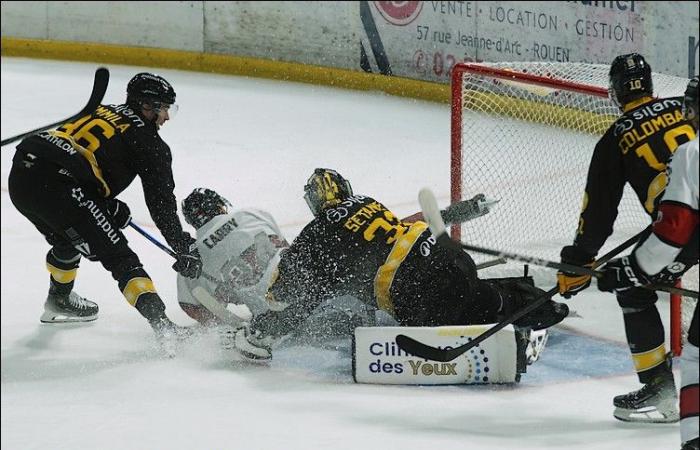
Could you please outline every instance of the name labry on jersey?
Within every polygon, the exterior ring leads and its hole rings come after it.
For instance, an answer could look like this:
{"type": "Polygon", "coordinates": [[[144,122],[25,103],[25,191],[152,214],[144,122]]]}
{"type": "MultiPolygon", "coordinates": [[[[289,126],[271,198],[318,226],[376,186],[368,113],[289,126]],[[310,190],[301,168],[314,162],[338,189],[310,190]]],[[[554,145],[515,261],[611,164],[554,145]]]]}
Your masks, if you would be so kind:
{"type": "Polygon", "coordinates": [[[217,244],[223,240],[234,228],[238,226],[234,218],[231,218],[215,231],[206,238],[203,239],[203,243],[210,249],[214,248],[217,244]]]}

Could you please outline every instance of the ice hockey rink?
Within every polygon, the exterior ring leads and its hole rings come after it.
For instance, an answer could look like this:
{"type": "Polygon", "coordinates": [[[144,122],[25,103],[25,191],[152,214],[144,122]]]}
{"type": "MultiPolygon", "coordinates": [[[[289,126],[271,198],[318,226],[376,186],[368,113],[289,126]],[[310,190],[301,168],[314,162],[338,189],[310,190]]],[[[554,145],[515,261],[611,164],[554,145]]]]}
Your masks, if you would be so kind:
{"type": "MultiPolygon", "coordinates": [[[[529,367],[520,384],[509,386],[387,386],[354,384],[348,342],[340,342],[338,349],[292,346],[279,349],[270,367],[249,367],[228,361],[219,351],[215,337],[198,339],[171,360],[158,354],[150,326],[122,297],[110,275],[99,264],[82,261],[75,290],[100,304],[99,320],[82,325],[42,325],[39,321],[49,282],[43,259],[49,246],[10,201],[6,184],[15,147],[2,148],[1,316],[2,382],[2,449],[403,449],[636,449],[665,450],[679,448],[679,425],[648,425],[621,423],[612,417],[612,397],[639,388],[624,339],[622,317],[614,297],[591,288],[568,303],[576,313],[554,329],[540,361],[529,367]]],[[[333,167],[351,181],[355,192],[371,195],[402,216],[418,211],[417,190],[426,186],[433,188],[442,207],[449,202],[449,106],[365,92],[257,79],[158,69],[176,88],[179,113],[160,132],[173,151],[177,198],[182,200],[194,187],[210,187],[228,198],[236,207],[251,206],[271,211],[290,241],[312,217],[302,198],[302,186],[315,167],[333,167]]],[[[76,113],[87,101],[97,65],[3,57],[1,71],[2,138],[18,134],[76,113]]],[[[155,282],[173,320],[186,326],[195,323],[179,309],[170,257],[129,228],[124,232],[155,282]]],[[[140,184],[137,180],[119,197],[130,205],[134,221],[157,235],[144,203],[140,184]]],[[[134,74],[150,68],[110,66],[111,80],[104,103],[121,103],[127,82],[134,74]]],[[[668,317],[668,302],[659,301],[662,316],[668,317]]],[[[553,272],[542,288],[549,289],[556,280],[553,272]]]]}

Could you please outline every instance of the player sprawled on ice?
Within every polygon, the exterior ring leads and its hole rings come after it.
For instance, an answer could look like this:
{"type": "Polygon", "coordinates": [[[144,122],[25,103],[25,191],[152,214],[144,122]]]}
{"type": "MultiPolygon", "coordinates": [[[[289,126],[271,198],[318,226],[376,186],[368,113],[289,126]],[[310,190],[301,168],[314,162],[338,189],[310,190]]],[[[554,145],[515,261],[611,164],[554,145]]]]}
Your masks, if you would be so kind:
{"type": "MultiPolygon", "coordinates": [[[[618,207],[626,183],[630,183],[651,220],[657,217],[657,206],[667,182],[666,165],[678,146],[694,138],[696,132],[682,114],[683,97],[654,99],[651,67],[639,53],[617,56],[611,65],[609,75],[611,99],[620,107],[622,114],[609,128],[596,145],[589,168],[582,210],[574,243],[561,250],[561,261],[566,263],[590,267],[600,249],[612,233],[618,207]]],[[[644,386],[640,390],[614,397],[614,416],[620,420],[647,422],[678,422],[677,396],[673,376],[664,343],[664,329],[656,304],[658,297],[654,291],[632,286],[627,289],[616,291],[617,300],[622,309],[627,339],[639,380],[644,386]]],[[[656,280],[668,284],[678,278],[696,262],[698,257],[698,237],[696,232],[690,245],[685,247],[676,258],[677,263],[659,270],[656,280]]],[[[568,298],[589,286],[592,277],[560,272],[558,278],[560,293],[568,298]]]]}
{"type": "MultiPolygon", "coordinates": [[[[686,269],[687,259],[678,260],[686,247],[693,246],[697,254],[699,223],[698,203],[700,194],[698,176],[698,136],[692,140],[678,147],[667,167],[669,181],[658,209],[659,214],[653,225],[653,233],[640,244],[630,256],[611,261],[605,266],[602,278],[598,280],[598,286],[601,290],[614,291],[620,293],[630,289],[659,281],[658,276],[662,277],[661,281],[666,281],[664,271],[669,271],[675,263],[679,270],[686,269]]],[[[684,346],[681,361],[681,396],[680,400],[681,434],[684,450],[698,449],[698,366],[699,362],[698,335],[698,313],[696,304],[688,335],[688,344],[684,346]]],[[[690,120],[697,133],[699,123],[698,90],[698,76],[689,82],[684,98],[683,112],[686,119],[690,120]]],[[[675,404],[676,397],[667,391],[646,388],[642,400],[675,404]]],[[[698,264],[697,256],[692,264],[698,264]]]]}
{"type": "Polygon", "coordinates": [[[130,247],[121,229],[127,226],[131,219],[128,206],[116,198],[138,175],[141,179],[146,203],[155,224],[178,256],[173,268],[184,276],[197,277],[201,269],[201,262],[190,235],[183,231],[177,212],[170,149],[157,132],[176,110],[174,89],[164,78],[153,74],[139,73],[128,82],[126,103],[118,105],[102,105],[93,113],[51,131],[38,133],[23,140],[17,147],[8,183],[10,198],[15,206],[44,236],[51,247],[45,259],[50,276],[50,286],[41,321],[46,323],[91,321],[97,318],[98,305],[81,297],[73,289],[81,255],[93,261],[99,261],[112,275],[129,304],[145,317],[159,337],[185,334],[184,330],[173,323],[165,314],[165,306],[138,257],[130,247]]]}
{"type": "MultiPolygon", "coordinates": [[[[365,303],[387,312],[401,325],[414,326],[464,325],[493,323],[519,309],[542,293],[529,277],[482,280],[478,278],[474,264],[467,255],[468,267],[460,270],[454,257],[435,243],[426,223],[401,221],[381,203],[368,196],[354,194],[349,182],[331,169],[315,169],[304,188],[305,200],[315,217],[295,239],[290,247],[282,252],[277,273],[267,295],[270,310],[255,316],[250,324],[236,331],[235,346],[244,356],[252,360],[267,360],[271,358],[271,345],[284,335],[298,327],[321,302],[329,298],[350,295],[365,303]]],[[[550,301],[537,310],[522,318],[516,325],[538,329],[546,328],[560,322],[568,313],[567,306],[550,301]]]]}
{"type": "Polygon", "coordinates": [[[221,326],[222,330],[227,330],[227,325],[237,326],[242,321],[250,318],[249,313],[261,313],[267,310],[265,295],[278,262],[280,250],[289,246],[272,215],[268,212],[256,209],[240,209],[229,211],[231,203],[212,189],[196,188],[181,202],[182,211],[187,223],[196,229],[196,243],[203,262],[202,276],[196,279],[177,275],[178,303],[187,314],[205,326],[221,326]],[[238,316],[226,309],[227,304],[245,305],[249,311],[238,309],[238,316]],[[198,288],[204,290],[206,297],[202,298],[198,288]],[[214,299],[216,303],[206,302],[210,298],[214,299]]]}

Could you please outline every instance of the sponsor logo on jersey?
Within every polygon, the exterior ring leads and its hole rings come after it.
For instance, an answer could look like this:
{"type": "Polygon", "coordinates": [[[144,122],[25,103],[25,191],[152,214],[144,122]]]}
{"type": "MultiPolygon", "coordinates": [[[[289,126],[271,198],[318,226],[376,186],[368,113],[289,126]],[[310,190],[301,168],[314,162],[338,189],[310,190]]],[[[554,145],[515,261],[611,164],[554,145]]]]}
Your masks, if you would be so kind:
{"type": "Polygon", "coordinates": [[[114,107],[114,111],[128,118],[132,123],[134,125],[138,128],[144,127],[145,123],[142,118],[126,105],[119,105],[114,107]]]}
{"type": "MultiPolygon", "coordinates": [[[[71,195],[76,201],[80,207],[85,208],[89,211],[95,220],[95,222],[100,229],[105,233],[110,241],[114,244],[118,243],[120,240],[119,234],[112,225],[106,215],[101,210],[98,205],[91,200],[82,201],[85,196],[80,187],[71,189],[71,195]]],[[[76,248],[83,253],[83,251],[76,246],[76,248]]],[[[87,247],[87,251],[89,254],[89,247],[87,247]]]]}
{"type": "Polygon", "coordinates": [[[43,132],[38,134],[39,137],[47,141],[70,155],[76,154],[77,152],[72,143],[55,135],[53,132],[43,132]]]}
{"type": "Polygon", "coordinates": [[[624,155],[631,149],[635,148],[637,144],[645,140],[656,133],[660,130],[671,127],[684,120],[680,109],[664,113],[643,122],[622,134],[619,140],[619,147],[624,155]]]}

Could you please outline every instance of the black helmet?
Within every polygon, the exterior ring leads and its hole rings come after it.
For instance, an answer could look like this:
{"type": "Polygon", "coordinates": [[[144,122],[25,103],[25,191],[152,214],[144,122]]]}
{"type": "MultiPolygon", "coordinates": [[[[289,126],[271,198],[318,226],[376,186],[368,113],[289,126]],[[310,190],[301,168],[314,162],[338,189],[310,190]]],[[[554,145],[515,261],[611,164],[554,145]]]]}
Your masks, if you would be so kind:
{"type": "Polygon", "coordinates": [[[653,95],[653,88],[651,68],[642,55],[635,53],[621,55],[615,58],[611,65],[609,76],[609,88],[608,90],[610,98],[617,106],[621,108],[626,104],[641,97],[653,95]]]}
{"type": "Polygon", "coordinates": [[[325,208],[336,205],[349,197],[353,195],[352,187],[348,181],[335,171],[330,169],[316,168],[304,187],[304,198],[315,217],[325,208]]]}
{"type": "Polygon", "coordinates": [[[227,213],[230,202],[212,190],[204,188],[196,188],[183,200],[181,205],[183,214],[187,223],[197,229],[200,228],[210,221],[213,217],[227,213]]]}
{"type": "Polygon", "coordinates": [[[158,108],[161,104],[171,105],[175,104],[176,94],[171,84],[162,77],[158,75],[150,73],[139,73],[130,80],[127,86],[127,103],[134,105],[140,106],[144,103],[149,103],[158,108]]]}
{"type": "Polygon", "coordinates": [[[698,94],[698,76],[694,76],[688,83],[684,96],[682,109],[684,118],[689,121],[693,122],[695,128],[698,128],[699,111],[698,94]]]}

